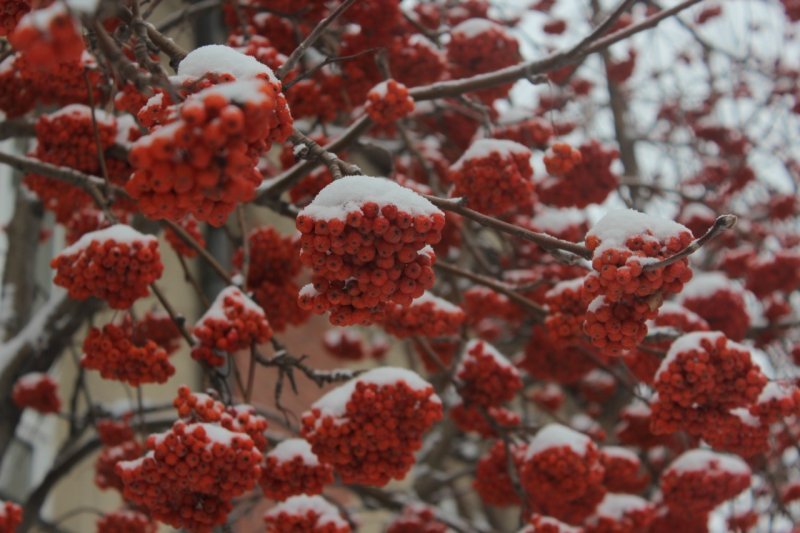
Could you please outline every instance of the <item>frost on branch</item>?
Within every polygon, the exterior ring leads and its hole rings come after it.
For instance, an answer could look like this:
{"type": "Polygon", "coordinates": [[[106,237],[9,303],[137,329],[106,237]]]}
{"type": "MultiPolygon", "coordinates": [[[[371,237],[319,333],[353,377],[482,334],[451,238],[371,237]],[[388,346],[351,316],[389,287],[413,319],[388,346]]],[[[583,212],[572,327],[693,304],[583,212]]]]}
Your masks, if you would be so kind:
{"type": "Polygon", "coordinates": [[[301,307],[320,313],[331,310],[330,321],[335,325],[369,324],[382,319],[389,302],[407,306],[433,285],[434,278],[432,264],[435,254],[426,246],[439,242],[445,221],[443,213],[429,202],[412,191],[386,179],[363,176],[348,176],[327,185],[297,217],[296,226],[302,232],[300,261],[313,269],[312,283],[301,289],[299,300],[301,307]]]}
{"type": "Polygon", "coordinates": [[[421,446],[423,433],[442,417],[442,403],[433,391],[433,387],[412,371],[398,368],[383,367],[369,371],[334,389],[315,402],[302,417],[302,435],[311,443],[312,449],[322,462],[331,464],[345,482],[381,486],[393,479],[402,479],[414,463],[414,454],[421,446]]]}

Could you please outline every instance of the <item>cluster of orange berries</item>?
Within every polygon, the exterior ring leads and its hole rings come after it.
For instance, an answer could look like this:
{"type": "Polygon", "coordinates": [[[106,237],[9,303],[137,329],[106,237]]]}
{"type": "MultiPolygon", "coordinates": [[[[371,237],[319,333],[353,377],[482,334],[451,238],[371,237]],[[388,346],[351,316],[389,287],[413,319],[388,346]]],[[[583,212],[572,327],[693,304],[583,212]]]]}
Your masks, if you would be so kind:
{"type": "Polygon", "coordinates": [[[161,346],[149,339],[140,345],[133,341],[133,328],[130,323],[119,325],[106,324],[102,329],[94,327],[90,329],[83,345],[84,352],[80,362],[82,367],[99,371],[103,379],[120,381],[135,387],[147,383],[164,383],[175,373],[175,369],[169,361],[169,355],[161,346]]]}
{"type": "Polygon", "coordinates": [[[496,506],[505,506],[518,505],[522,502],[515,488],[509,473],[509,464],[508,451],[511,452],[513,462],[517,470],[523,462],[526,446],[522,444],[511,444],[508,450],[505,441],[497,440],[489,450],[477,463],[473,487],[483,502],[496,506]]]}
{"type": "Polygon", "coordinates": [[[716,450],[732,453],[748,459],[765,452],[769,450],[770,425],[763,420],[753,415],[745,408],[737,408],[727,412],[719,410],[706,412],[701,412],[696,424],[688,417],[690,426],[686,431],[695,434],[700,434],[703,440],[716,450]],[[704,424],[701,429],[696,429],[700,424],[704,424]]]}
{"type": "Polygon", "coordinates": [[[338,359],[355,361],[367,358],[380,359],[385,355],[390,347],[384,338],[374,338],[368,343],[361,333],[352,329],[333,329],[328,331],[323,335],[322,344],[328,354],[338,359]]]}
{"type": "MultiPolygon", "coordinates": [[[[519,59],[519,45],[516,39],[501,26],[485,18],[474,18],[463,21],[451,29],[451,37],[446,50],[451,76],[455,79],[464,78],[510,66],[517,63],[519,59]]],[[[490,104],[495,100],[507,96],[512,84],[505,84],[494,88],[477,91],[476,95],[485,103],[490,104]]]]}
{"type": "Polygon", "coordinates": [[[95,429],[101,442],[106,446],[114,446],[134,439],[134,433],[129,423],[132,414],[129,413],[119,420],[105,418],[96,420],[95,425],[95,429]]]}
{"type": "Polygon", "coordinates": [[[259,482],[265,496],[273,500],[282,501],[290,497],[302,494],[311,495],[317,495],[322,493],[324,486],[333,482],[333,470],[331,466],[320,462],[312,450],[308,442],[302,439],[286,439],[270,451],[265,457],[265,462],[259,482]]]}
{"type": "Polygon", "coordinates": [[[633,211],[616,211],[606,215],[586,236],[586,247],[593,252],[592,265],[594,271],[585,278],[583,287],[585,301],[591,301],[587,309],[584,330],[591,338],[593,345],[608,353],[614,353],[633,348],[643,340],[647,332],[646,321],[655,316],[666,295],[678,293],[692,276],[687,257],[660,268],[646,271],[646,264],[660,261],[680,251],[692,241],[691,231],[679,224],[661,220],[633,211]]]}
{"type": "Polygon", "coordinates": [[[703,423],[704,415],[751,405],[758,399],[767,380],[753,360],[749,349],[730,341],[721,332],[693,332],[685,335],[675,340],[655,376],[654,386],[659,396],[653,404],[652,431],[659,434],[670,433],[679,429],[686,429],[692,434],[708,431],[714,424],[703,423]]]}
{"type": "Polygon", "coordinates": [[[492,346],[481,340],[471,340],[465,347],[462,359],[456,371],[455,377],[460,384],[459,389],[459,394],[467,404],[472,404],[486,408],[495,407],[512,399],[518,390],[522,388],[522,381],[516,368],[501,354],[492,346]]]}
{"type": "Polygon", "coordinates": [[[549,515],[569,523],[579,523],[594,510],[605,494],[606,489],[603,485],[604,471],[599,450],[589,437],[559,424],[549,424],[540,430],[528,445],[520,471],[520,481],[534,507],[549,515]]]}
{"type": "Polygon", "coordinates": [[[85,48],[79,28],[63,3],[55,2],[48,7],[36,10],[25,15],[20,19],[15,28],[8,36],[9,41],[15,49],[22,53],[30,63],[36,64],[38,68],[45,71],[57,68],[59,63],[74,63],[78,62],[85,48]]]}
{"type": "Polygon", "coordinates": [[[142,454],[143,450],[140,444],[134,440],[128,440],[126,441],[112,445],[106,445],[96,459],[94,466],[94,482],[97,487],[104,490],[112,488],[121,492],[124,485],[122,479],[117,471],[116,464],[122,461],[129,461],[138,459],[142,454]]]}
{"type": "Polygon", "coordinates": [[[0,36],[5,36],[13,32],[19,21],[23,16],[30,11],[31,7],[29,0],[3,0],[0,4],[0,36]]]}
{"type": "Polygon", "coordinates": [[[594,140],[579,146],[580,158],[574,155],[572,147],[568,155],[559,157],[554,145],[555,158],[552,163],[554,170],[569,167],[569,171],[559,174],[555,174],[537,183],[536,191],[540,200],[547,205],[559,207],[574,207],[583,208],[591,204],[602,203],[612,191],[616,189],[618,182],[618,178],[611,170],[611,165],[618,155],[618,151],[611,149],[606,149],[594,140]],[[572,167],[563,164],[568,160],[572,167]],[[555,165],[556,159],[560,164],[555,165]]]}
{"type": "Polygon", "coordinates": [[[562,142],[558,142],[553,144],[543,158],[543,162],[548,173],[553,176],[563,177],[570,173],[576,166],[582,162],[582,156],[581,152],[570,145],[562,142]]]}
{"type": "Polygon", "coordinates": [[[413,372],[403,369],[383,367],[365,373],[323,396],[302,417],[302,434],[311,444],[313,451],[321,461],[331,464],[345,482],[382,486],[393,478],[402,479],[414,463],[414,452],[421,447],[423,433],[435,422],[442,418],[442,404],[430,385],[413,372]]]}
{"type": "Polygon", "coordinates": [[[383,325],[387,332],[400,338],[417,335],[427,337],[440,337],[457,335],[465,320],[465,313],[461,308],[427,292],[422,296],[414,300],[410,306],[395,305],[386,307],[386,316],[383,325]]]}
{"type": "Polygon", "coordinates": [[[22,521],[22,507],[12,502],[4,502],[0,501],[0,530],[9,533],[14,533],[22,521]]]}
{"type": "Polygon", "coordinates": [[[603,481],[604,486],[612,493],[638,493],[643,491],[648,485],[650,478],[646,471],[643,471],[642,464],[637,454],[630,450],[622,447],[609,446],[601,449],[601,462],[605,470],[603,481]]]}
{"type": "MultiPolygon", "coordinates": [[[[309,311],[300,308],[297,301],[299,288],[293,279],[300,273],[301,265],[298,255],[298,243],[295,238],[283,236],[272,227],[266,226],[252,231],[248,237],[250,257],[246,275],[246,287],[252,292],[254,300],[261,306],[272,328],[276,331],[283,331],[289,325],[298,325],[304,323],[309,317],[309,311]]],[[[232,263],[239,271],[244,269],[244,249],[239,249],[233,254],[232,263]]]]}
{"type": "Polygon", "coordinates": [[[162,312],[148,311],[138,320],[134,322],[132,336],[133,342],[140,346],[148,340],[152,340],[166,351],[170,355],[175,353],[179,347],[179,341],[181,337],[180,331],[172,318],[166,313],[162,312]]]}
{"type": "Polygon", "coordinates": [[[253,407],[245,404],[227,406],[210,395],[202,393],[195,393],[185,386],[180,386],[173,405],[178,412],[179,417],[188,423],[214,423],[231,432],[245,434],[251,438],[256,448],[261,451],[265,451],[268,444],[265,434],[268,424],[266,419],[258,414],[253,407]]]}
{"type": "Polygon", "coordinates": [[[404,507],[401,513],[387,526],[386,533],[447,533],[448,529],[447,525],[437,520],[433,511],[430,507],[419,504],[412,504],[404,507]]]}
{"type": "Polygon", "coordinates": [[[262,309],[236,287],[228,287],[219,294],[210,308],[195,325],[192,332],[199,342],[192,350],[192,357],[199,361],[203,361],[213,366],[221,366],[226,360],[220,352],[232,353],[240,350],[249,349],[252,345],[267,342],[272,338],[272,330],[262,309]]]}
{"type": "Polygon", "coordinates": [[[522,359],[517,362],[518,366],[523,369],[532,376],[542,380],[565,384],[575,383],[597,366],[590,356],[592,349],[587,343],[579,340],[567,342],[562,338],[558,337],[545,326],[533,326],[530,340],[525,347],[522,359]]]}
{"type": "Polygon", "coordinates": [[[266,533],[295,533],[299,532],[332,533],[350,533],[352,529],[347,521],[342,518],[338,509],[320,496],[305,496],[301,495],[290,498],[264,514],[264,520],[266,524],[266,533]]]}
{"type": "Polygon", "coordinates": [[[300,261],[313,269],[312,283],[300,290],[299,305],[320,314],[331,309],[330,322],[335,325],[369,324],[382,319],[390,302],[407,306],[433,285],[434,277],[432,264],[435,254],[426,245],[438,243],[446,218],[438,209],[414,192],[386,179],[363,176],[348,176],[330,184],[297,216],[296,225],[300,233],[300,261]]]}
{"type": "Polygon", "coordinates": [[[718,272],[701,273],[688,284],[679,299],[681,304],[701,317],[708,323],[710,329],[720,331],[733,341],[740,341],[744,339],[751,324],[751,318],[747,308],[745,298],[746,292],[723,274],[718,272]]]}
{"type": "Polygon", "coordinates": [[[368,92],[365,107],[365,111],[373,121],[380,125],[389,125],[407,116],[415,110],[414,100],[410,97],[408,88],[394,79],[390,79],[381,83],[374,87],[368,92]]]}
{"type": "Polygon", "coordinates": [[[50,376],[37,372],[33,372],[24,375],[17,379],[12,390],[12,400],[20,409],[29,408],[33,409],[43,414],[58,413],[61,407],[61,401],[58,394],[58,387],[56,381],[50,376]]]}
{"type": "Polygon", "coordinates": [[[496,428],[501,428],[507,430],[518,427],[521,421],[520,416],[516,413],[503,407],[490,407],[484,411],[481,407],[467,406],[460,402],[448,411],[449,416],[460,430],[464,432],[473,432],[487,438],[495,438],[499,436],[496,428]]]}
{"type": "Polygon", "coordinates": [[[104,515],[98,519],[96,525],[97,529],[97,533],[156,533],[157,529],[157,525],[145,514],[139,511],[127,510],[120,510],[104,515]]]}
{"type": "Polygon", "coordinates": [[[584,533],[634,533],[642,531],[646,531],[655,518],[656,508],[653,504],[638,496],[626,494],[606,494],[593,513],[586,521],[583,529],[584,533]]]}
{"type": "Polygon", "coordinates": [[[232,508],[231,500],[251,490],[255,485],[261,473],[262,455],[248,435],[231,431],[210,423],[190,424],[178,419],[168,432],[148,436],[146,444],[148,453],[139,459],[117,463],[116,470],[124,485],[123,495],[125,499],[143,508],[155,519],[177,528],[184,528],[201,533],[210,533],[215,526],[223,524],[232,508]]]}
{"type": "Polygon", "coordinates": [[[769,256],[755,259],[749,263],[745,286],[759,298],[764,298],[775,292],[779,292],[789,294],[800,287],[800,253],[790,250],[780,250],[769,256]]]}
{"type": "Polygon", "coordinates": [[[545,303],[549,309],[545,324],[548,330],[554,338],[573,339],[580,336],[587,304],[583,295],[583,278],[577,278],[557,283],[545,295],[545,303]]]}
{"type": "Polygon", "coordinates": [[[393,76],[400,82],[409,87],[425,85],[438,81],[447,70],[445,59],[441,51],[427,38],[419,34],[413,34],[395,38],[389,48],[389,62],[391,66],[393,76]]]}
{"type": "Polygon", "coordinates": [[[528,148],[513,141],[490,139],[482,139],[473,142],[460,159],[450,167],[448,178],[455,186],[450,193],[452,197],[465,197],[467,206],[480,212],[490,215],[500,215],[511,210],[531,206],[534,200],[534,195],[532,178],[533,172],[530,161],[532,153],[528,148]]]}
{"type": "Polygon", "coordinates": [[[114,309],[127,309],[138,299],[149,295],[148,286],[162,276],[163,268],[158,248],[158,242],[155,237],[143,235],[129,226],[117,224],[111,227],[86,234],[74,244],[61,251],[51,262],[51,268],[56,269],[55,284],[67,288],[70,298],[84,300],[93,296],[104,300],[114,309]]]}
{"type": "Polygon", "coordinates": [[[501,123],[494,131],[494,136],[499,139],[504,139],[516,142],[526,146],[540,148],[545,147],[553,135],[553,129],[548,123],[541,119],[533,117],[518,121],[501,123]]]}

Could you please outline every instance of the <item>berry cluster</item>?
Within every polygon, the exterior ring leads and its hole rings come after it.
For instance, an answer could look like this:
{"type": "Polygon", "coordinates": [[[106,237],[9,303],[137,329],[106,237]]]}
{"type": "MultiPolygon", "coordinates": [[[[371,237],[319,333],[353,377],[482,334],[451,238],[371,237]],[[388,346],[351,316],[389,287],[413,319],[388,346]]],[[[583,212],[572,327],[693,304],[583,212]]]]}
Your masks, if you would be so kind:
{"type": "Polygon", "coordinates": [[[746,280],[746,288],[760,298],[764,298],[775,292],[780,292],[789,294],[800,287],[800,252],[789,250],[780,250],[768,256],[755,259],[749,264],[746,280]]]}
{"type": "Polygon", "coordinates": [[[586,521],[584,529],[585,533],[635,533],[647,530],[654,519],[656,510],[654,505],[640,497],[627,494],[606,494],[593,513],[586,521]]]}
{"type": "Polygon", "coordinates": [[[596,367],[591,355],[593,352],[592,347],[582,341],[576,340],[566,343],[547,328],[542,326],[533,326],[531,337],[524,350],[523,357],[517,362],[518,366],[525,370],[530,375],[539,379],[564,384],[570,384],[578,381],[596,367]]]}
{"type": "MultiPolygon", "coordinates": [[[[447,45],[447,59],[450,65],[451,76],[455,79],[467,77],[507,67],[517,63],[519,59],[519,46],[517,40],[501,26],[485,18],[473,18],[464,21],[453,27],[451,31],[451,39],[447,45]]],[[[494,88],[477,91],[476,95],[486,104],[491,104],[494,100],[507,96],[512,84],[505,84],[494,88]]]]}
{"type": "Polygon", "coordinates": [[[167,313],[163,312],[149,311],[133,324],[132,340],[136,345],[141,345],[150,340],[156,343],[170,355],[175,353],[179,347],[179,341],[181,337],[180,331],[174,321],[167,313]]]}
{"type": "Polygon", "coordinates": [[[13,387],[11,395],[13,401],[19,409],[29,408],[33,409],[43,414],[58,413],[61,407],[61,401],[58,395],[58,386],[55,380],[49,376],[38,372],[33,372],[24,375],[17,379],[13,387]]]}
{"type": "Polygon", "coordinates": [[[420,34],[410,34],[395,39],[389,49],[389,59],[393,76],[401,83],[409,87],[415,87],[421,85],[426,85],[438,81],[447,71],[445,58],[441,51],[426,37],[420,34]]]}
{"type": "Polygon", "coordinates": [[[290,497],[302,494],[311,495],[321,494],[325,485],[333,483],[333,470],[331,466],[320,462],[312,450],[308,442],[302,439],[286,439],[279,444],[266,455],[265,462],[259,482],[265,496],[273,500],[282,501],[290,497]]]}
{"type": "Polygon", "coordinates": [[[322,344],[328,354],[338,359],[355,361],[367,358],[381,359],[389,349],[388,343],[383,338],[374,338],[371,343],[367,342],[361,333],[353,329],[332,329],[325,332],[322,339],[322,344]]]}
{"type": "Polygon", "coordinates": [[[735,454],[743,458],[750,459],[769,450],[770,426],[761,419],[753,415],[745,408],[735,408],[729,412],[719,411],[713,411],[707,412],[701,421],[704,425],[700,432],[696,431],[713,449],[735,454]]]}
{"type": "MultiPolygon", "coordinates": [[[[298,243],[296,239],[281,235],[273,227],[267,226],[252,230],[248,238],[250,256],[245,286],[252,291],[254,300],[261,306],[272,328],[276,331],[284,331],[288,325],[298,325],[304,323],[310,315],[308,311],[300,308],[298,304],[298,287],[293,280],[301,271],[301,264],[298,255],[298,243]]],[[[238,249],[232,259],[233,265],[240,270],[244,270],[244,249],[238,249]]]]}
{"type": "Polygon", "coordinates": [[[296,224],[302,235],[300,261],[313,269],[312,283],[301,289],[299,300],[301,307],[319,313],[331,310],[330,322],[335,325],[369,324],[381,320],[390,301],[406,307],[433,285],[434,277],[431,264],[436,255],[424,246],[439,242],[445,221],[443,213],[414,192],[386,179],[363,176],[348,176],[330,184],[297,217],[296,224]]]}
{"type": "Polygon", "coordinates": [[[584,298],[591,301],[587,309],[584,331],[590,336],[594,345],[610,354],[634,347],[642,341],[647,331],[646,320],[654,317],[665,296],[679,292],[692,275],[687,257],[658,269],[644,270],[647,264],[662,260],[680,251],[692,241],[691,232],[682,225],[629,210],[611,212],[598,222],[586,236],[586,247],[593,252],[592,266],[595,271],[589,274],[584,281],[584,298]]]}
{"type": "Polygon", "coordinates": [[[707,322],[711,330],[716,330],[720,331],[733,341],[740,341],[744,339],[750,326],[751,320],[745,301],[745,292],[734,282],[718,271],[701,274],[687,284],[679,300],[681,304],[701,317],[707,322]]]}
{"type": "Polygon", "coordinates": [[[534,513],[530,518],[527,525],[518,533],[583,533],[583,529],[574,527],[552,517],[534,513]]]}
{"type": "Polygon", "coordinates": [[[190,213],[198,219],[220,227],[237,204],[251,200],[263,178],[255,168],[259,156],[267,150],[273,141],[284,142],[291,130],[291,118],[276,85],[258,79],[231,82],[211,87],[191,96],[181,105],[178,120],[155,130],[134,143],[129,158],[135,170],[126,187],[127,192],[138,200],[142,212],[149,217],[177,220],[190,213]]]}
{"type": "MultiPolygon", "coordinates": [[[[473,487],[483,502],[495,506],[506,506],[517,505],[521,503],[520,497],[515,488],[509,472],[508,450],[504,441],[498,439],[487,452],[477,463],[473,487]]],[[[514,465],[518,469],[522,462],[525,454],[525,445],[515,444],[510,447],[514,465]]]]}
{"type": "Polygon", "coordinates": [[[387,332],[398,337],[403,338],[416,335],[428,337],[441,337],[457,335],[465,319],[465,312],[459,307],[426,291],[422,296],[414,300],[411,305],[406,307],[399,305],[387,306],[386,315],[383,325],[387,332]]]}
{"type": "Polygon", "coordinates": [[[583,296],[583,277],[557,283],[545,295],[545,303],[549,310],[546,320],[546,327],[555,338],[572,339],[580,336],[586,309],[585,300],[583,296]]]}
{"type": "Polygon", "coordinates": [[[547,514],[570,523],[581,521],[583,517],[591,513],[605,494],[605,489],[602,484],[604,471],[599,450],[589,437],[558,424],[549,424],[539,431],[528,446],[520,472],[520,480],[535,507],[539,508],[547,514]]]}
{"type": "Polygon", "coordinates": [[[504,430],[512,429],[519,426],[521,419],[517,413],[502,407],[490,407],[484,410],[476,407],[467,407],[462,402],[450,408],[448,412],[449,416],[460,430],[464,432],[473,432],[487,438],[495,438],[499,437],[497,428],[504,430]]]}
{"type": "Polygon", "coordinates": [[[534,199],[532,176],[533,172],[530,161],[532,153],[528,148],[513,141],[490,139],[483,139],[473,142],[460,158],[449,169],[449,180],[455,185],[450,195],[456,197],[466,197],[467,206],[483,213],[491,215],[499,215],[511,210],[532,206],[534,199]]]}
{"type": "Polygon", "coordinates": [[[125,509],[104,515],[98,519],[96,525],[97,533],[156,533],[157,529],[157,525],[149,517],[143,513],[138,511],[125,509]]]}
{"type": "Polygon", "coordinates": [[[321,461],[331,464],[346,483],[359,483],[380,486],[387,484],[392,478],[401,479],[414,463],[414,452],[420,448],[422,435],[431,425],[442,417],[441,400],[433,393],[433,387],[413,372],[403,369],[383,367],[366,372],[328,393],[312,405],[311,409],[302,416],[302,434],[311,444],[313,451],[321,461]]]}
{"type": "Polygon", "coordinates": [[[0,5],[0,36],[6,36],[13,32],[19,21],[25,14],[29,12],[31,8],[29,0],[4,0],[0,5]]]}
{"type": "Polygon", "coordinates": [[[95,425],[95,429],[101,442],[106,446],[115,446],[134,439],[134,432],[130,425],[129,421],[132,415],[129,413],[119,420],[106,418],[96,420],[95,425]]]}
{"type": "Polygon", "coordinates": [[[95,474],[94,479],[96,486],[103,490],[112,488],[121,492],[124,485],[122,479],[116,469],[117,462],[126,461],[130,461],[138,459],[142,454],[143,450],[139,443],[133,440],[129,440],[119,444],[104,447],[95,462],[94,467],[95,474]]]}
{"type": "Polygon", "coordinates": [[[68,11],[65,4],[56,2],[48,7],[35,10],[23,16],[17,24],[13,32],[8,35],[8,39],[14,48],[24,55],[25,59],[44,71],[48,71],[56,69],[60,63],[75,63],[79,61],[84,50],[84,44],[77,24],[68,11]]]}
{"type": "Polygon", "coordinates": [[[544,165],[548,173],[553,176],[563,177],[570,173],[576,166],[582,162],[582,153],[568,144],[562,142],[558,142],[553,144],[543,158],[544,165]]]}
{"type": "Polygon", "coordinates": [[[459,383],[459,394],[466,403],[488,408],[498,406],[503,403],[510,401],[522,386],[522,381],[516,368],[501,354],[492,346],[481,340],[471,340],[465,347],[461,361],[454,376],[459,383]]]}
{"type": "Polygon", "coordinates": [[[349,533],[353,530],[348,523],[341,516],[338,509],[320,496],[309,496],[299,495],[291,498],[275,507],[264,515],[264,520],[266,524],[266,533],[296,533],[300,532],[329,533],[349,533]]]}
{"type": "Polygon", "coordinates": [[[393,79],[390,79],[375,86],[368,92],[365,107],[366,112],[374,122],[380,125],[389,125],[407,116],[414,111],[414,100],[409,96],[409,92],[407,87],[393,79]]]}
{"type": "Polygon", "coordinates": [[[386,533],[447,533],[449,530],[445,524],[437,520],[434,512],[431,508],[421,504],[411,504],[405,506],[400,514],[387,526],[386,533]]]}
{"type": "MultiPolygon", "coordinates": [[[[548,205],[558,207],[574,207],[583,208],[591,204],[602,203],[618,185],[618,179],[611,169],[611,165],[618,155],[617,150],[607,149],[594,140],[579,146],[581,156],[578,162],[573,154],[563,158],[570,160],[573,166],[569,171],[562,174],[555,174],[537,183],[536,188],[537,195],[542,202],[548,205]]],[[[563,161],[557,167],[563,168],[563,161]]],[[[557,160],[562,161],[562,157],[557,160]]]]}
{"type": "Polygon", "coordinates": [[[14,533],[22,521],[22,507],[12,502],[5,501],[7,502],[0,501],[0,531],[7,533],[14,533]]]}
{"type": "Polygon", "coordinates": [[[158,249],[158,241],[155,237],[143,235],[129,226],[120,224],[86,234],[75,243],[61,251],[51,262],[51,268],[56,269],[55,284],[67,288],[72,299],[84,300],[92,296],[105,300],[113,309],[127,309],[138,299],[149,295],[148,286],[161,276],[163,269],[158,249]]]}
{"type": "Polygon", "coordinates": [[[226,360],[220,352],[233,353],[240,350],[248,349],[254,344],[260,344],[271,340],[273,332],[262,309],[236,287],[231,286],[221,291],[211,306],[195,325],[192,332],[199,342],[192,350],[192,357],[213,366],[221,366],[226,360]]]}
{"type": "Polygon", "coordinates": [[[103,379],[120,381],[135,387],[145,383],[164,383],[175,373],[175,369],[169,361],[169,353],[151,339],[141,344],[135,343],[132,336],[133,330],[130,324],[116,325],[112,323],[105,326],[101,329],[94,327],[90,329],[83,345],[84,353],[80,362],[82,367],[99,371],[103,379]]]}
{"type": "Polygon", "coordinates": [[[601,449],[601,462],[605,470],[603,484],[608,490],[614,493],[639,493],[646,488],[650,480],[649,475],[644,471],[639,457],[634,452],[627,448],[614,446],[608,446],[601,449]]]}
{"type": "Polygon", "coordinates": [[[541,119],[536,117],[530,118],[527,117],[522,120],[503,120],[494,131],[494,136],[499,139],[504,139],[516,142],[525,146],[537,148],[544,148],[553,135],[553,129],[548,123],[541,119]]]}
{"type": "Polygon", "coordinates": [[[116,470],[124,485],[123,495],[125,499],[143,508],[155,519],[177,528],[185,528],[196,532],[210,533],[214,526],[223,524],[232,508],[231,500],[251,490],[260,476],[262,456],[251,438],[245,434],[232,432],[217,425],[205,423],[187,424],[179,419],[166,433],[149,435],[146,445],[149,452],[138,460],[117,462],[116,470]]]}

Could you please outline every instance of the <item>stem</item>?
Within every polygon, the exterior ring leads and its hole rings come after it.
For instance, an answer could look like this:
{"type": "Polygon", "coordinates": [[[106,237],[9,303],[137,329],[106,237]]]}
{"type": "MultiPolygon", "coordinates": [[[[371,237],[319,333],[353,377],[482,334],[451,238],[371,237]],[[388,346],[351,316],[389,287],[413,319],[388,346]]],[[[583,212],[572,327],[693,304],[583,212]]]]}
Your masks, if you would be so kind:
{"type": "Polygon", "coordinates": [[[643,268],[644,271],[650,271],[665,267],[674,263],[694,253],[705,244],[719,235],[726,230],[734,227],[737,222],[737,216],[730,214],[719,216],[712,226],[707,230],[705,234],[691,243],[685,248],[674,255],[659,262],[647,264],[643,268]]]}

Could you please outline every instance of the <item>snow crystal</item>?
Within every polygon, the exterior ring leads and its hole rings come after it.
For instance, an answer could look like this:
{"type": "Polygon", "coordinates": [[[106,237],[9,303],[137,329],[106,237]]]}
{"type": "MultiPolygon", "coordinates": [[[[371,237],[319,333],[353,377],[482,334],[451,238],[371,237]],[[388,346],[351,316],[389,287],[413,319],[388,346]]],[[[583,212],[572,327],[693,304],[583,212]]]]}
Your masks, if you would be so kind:
{"type": "Polygon", "coordinates": [[[582,210],[575,208],[567,208],[559,209],[550,208],[540,211],[531,221],[532,225],[541,231],[556,233],[560,233],[572,227],[581,225],[586,222],[586,217],[582,210]]]}
{"type": "Polygon", "coordinates": [[[102,242],[113,240],[119,243],[132,244],[135,242],[149,243],[158,240],[154,236],[142,234],[126,224],[116,224],[107,228],[91,232],[85,234],[77,241],[63,250],[60,255],[70,255],[78,253],[89,247],[93,241],[102,242]]]}
{"type": "Polygon", "coordinates": [[[530,459],[535,455],[551,448],[567,446],[580,455],[584,455],[592,441],[589,437],[581,433],[560,424],[552,423],[546,426],[537,433],[530,443],[527,450],[526,456],[526,460],[530,459]]]}
{"type": "Polygon", "coordinates": [[[428,303],[433,303],[436,308],[448,313],[457,313],[462,312],[461,308],[442,298],[438,297],[426,290],[423,295],[413,300],[412,305],[412,309],[414,305],[428,303]]]}
{"type": "Polygon", "coordinates": [[[225,45],[206,45],[192,51],[179,63],[177,75],[199,78],[209,73],[229,73],[239,80],[254,78],[265,73],[270,81],[278,82],[271,69],[254,58],[225,45]]]}
{"type": "MultiPolygon", "coordinates": [[[[92,108],[83,104],[70,104],[50,114],[46,115],[50,120],[68,115],[76,115],[91,119],[92,113],[92,108]]],[[[115,124],[116,118],[101,109],[95,108],[94,111],[96,122],[111,125],[115,124]]]]}
{"type": "Polygon", "coordinates": [[[486,32],[495,31],[506,35],[505,29],[501,26],[487,19],[479,18],[471,18],[460,23],[451,30],[452,36],[461,35],[468,39],[472,38],[486,32]]]}
{"type": "Polygon", "coordinates": [[[641,234],[648,230],[656,239],[662,242],[683,232],[689,232],[688,228],[676,222],[633,210],[611,210],[587,233],[587,237],[595,236],[602,242],[595,251],[595,256],[607,249],[624,247],[627,239],[634,235],[641,234]]]}
{"type": "Polygon", "coordinates": [[[619,521],[629,512],[647,509],[651,504],[646,500],[638,496],[627,494],[619,494],[607,493],[596,509],[595,514],[600,517],[607,517],[619,521]]]}
{"type": "Polygon", "coordinates": [[[685,285],[680,295],[679,299],[680,303],[693,298],[707,298],[719,291],[729,291],[741,294],[742,292],[738,285],[724,274],[720,272],[706,272],[694,275],[692,279],[685,285]]]}
{"type": "Polygon", "coordinates": [[[723,333],[717,331],[713,332],[693,332],[682,335],[673,341],[668,351],[666,356],[662,361],[655,375],[656,382],[664,371],[665,372],[680,353],[692,350],[702,350],[702,341],[707,340],[713,344],[721,337],[725,338],[723,333]]]}
{"type": "Polygon", "coordinates": [[[322,527],[328,525],[337,527],[347,527],[347,523],[341,516],[337,508],[320,496],[297,495],[290,498],[275,507],[265,514],[265,518],[270,517],[277,518],[282,512],[291,515],[300,515],[304,516],[310,512],[318,515],[317,522],[317,527],[322,527]]]}
{"type": "Polygon", "coordinates": [[[297,438],[284,440],[280,443],[268,453],[267,457],[274,457],[279,463],[283,463],[291,461],[297,457],[301,457],[304,464],[310,466],[315,466],[319,464],[319,460],[312,450],[310,444],[304,439],[297,438]]]}
{"type": "Polygon", "coordinates": [[[210,307],[196,323],[196,327],[203,325],[207,320],[227,320],[224,301],[227,297],[232,297],[244,305],[245,308],[262,316],[265,316],[262,308],[244,294],[241,290],[234,286],[229,286],[220,292],[210,307]]]}
{"type": "Polygon", "coordinates": [[[738,456],[717,453],[710,450],[702,449],[694,449],[685,452],[673,461],[667,469],[665,473],[670,472],[680,473],[685,472],[711,470],[719,470],[726,471],[733,474],[750,475],[751,473],[749,466],[738,456]]]}
{"type": "Polygon", "coordinates": [[[501,155],[510,154],[518,154],[532,156],[531,151],[523,145],[514,141],[498,139],[481,139],[473,142],[467,150],[462,155],[451,167],[452,170],[457,171],[461,169],[464,163],[470,160],[486,158],[493,153],[500,153],[501,155]]]}
{"type": "Polygon", "coordinates": [[[265,101],[268,97],[262,90],[265,84],[264,80],[256,79],[245,79],[214,85],[188,97],[186,101],[201,101],[210,94],[221,95],[229,101],[240,103],[246,103],[259,104],[265,101]]]}
{"type": "MultiPolygon", "coordinates": [[[[346,414],[348,402],[355,391],[358,383],[366,383],[378,385],[379,387],[393,385],[402,382],[415,391],[433,390],[430,384],[413,371],[403,368],[381,367],[366,372],[325,394],[312,405],[312,409],[319,409],[321,415],[339,418],[346,414]]],[[[431,394],[430,400],[436,402],[440,401],[436,394],[431,394]]]]}
{"type": "Polygon", "coordinates": [[[407,212],[412,215],[423,215],[442,214],[440,210],[420,195],[386,178],[365,176],[346,176],[333,182],[325,187],[308,206],[303,209],[300,214],[317,219],[327,220],[334,219],[345,219],[348,212],[358,211],[363,203],[374,202],[380,207],[387,205],[394,205],[400,210],[407,212]]]}

